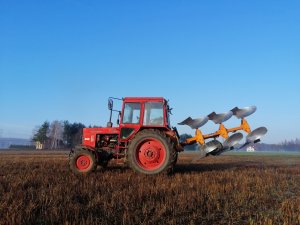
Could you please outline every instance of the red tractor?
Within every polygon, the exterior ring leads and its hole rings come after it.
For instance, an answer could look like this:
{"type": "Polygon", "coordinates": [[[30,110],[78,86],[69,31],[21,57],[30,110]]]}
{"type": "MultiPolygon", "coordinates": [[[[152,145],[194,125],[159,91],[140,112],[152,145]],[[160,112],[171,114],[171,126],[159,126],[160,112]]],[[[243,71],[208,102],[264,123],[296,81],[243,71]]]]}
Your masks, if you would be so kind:
{"type": "Polygon", "coordinates": [[[178,125],[187,125],[196,130],[194,137],[179,142],[179,135],[176,128],[172,128],[170,124],[170,119],[171,109],[168,104],[168,101],[161,97],[127,97],[119,100],[123,101],[122,111],[113,110],[113,100],[118,98],[109,98],[108,105],[110,112],[110,119],[106,127],[100,128],[83,128],[82,144],[70,152],[69,159],[70,167],[75,173],[82,174],[89,173],[95,170],[98,165],[105,167],[111,159],[116,159],[118,163],[128,164],[134,171],[145,174],[155,174],[172,171],[174,166],[177,162],[178,152],[183,151],[184,146],[197,143],[200,147],[201,156],[207,156],[211,155],[216,156],[233,149],[243,137],[242,133],[236,131],[242,131],[248,134],[245,143],[241,148],[249,144],[259,142],[261,137],[267,133],[267,129],[263,126],[252,131],[248,123],[245,118],[256,111],[256,106],[246,107],[241,109],[236,107],[225,113],[217,114],[214,112],[206,116],[195,119],[188,117],[178,125]],[[219,125],[219,129],[215,132],[210,134],[203,134],[199,128],[206,124],[210,120],[219,125]],[[239,126],[231,128],[226,128],[223,123],[232,117],[233,115],[242,120],[239,126]],[[111,121],[113,111],[118,113],[117,127],[113,127],[111,121]],[[220,137],[226,140],[222,143],[217,140],[215,140],[220,137]],[[212,140],[206,143],[207,138],[212,140]],[[233,135],[229,136],[230,133],[234,133],[233,135]]]}
{"type": "Polygon", "coordinates": [[[113,127],[111,121],[113,109],[113,98],[109,98],[108,105],[110,112],[110,119],[106,127],[100,128],[83,128],[83,142],[81,146],[77,146],[70,154],[70,168],[76,173],[88,173],[94,171],[98,165],[105,167],[111,159],[116,159],[128,164],[134,171],[146,174],[154,174],[171,171],[177,160],[178,152],[183,150],[179,142],[179,137],[176,128],[172,129],[170,123],[170,116],[171,110],[167,102],[164,98],[158,97],[153,98],[147,97],[128,97],[121,99],[123,102],[122,112],[118,111],[121,120],[118,119],[118,127],[113,127]]]}

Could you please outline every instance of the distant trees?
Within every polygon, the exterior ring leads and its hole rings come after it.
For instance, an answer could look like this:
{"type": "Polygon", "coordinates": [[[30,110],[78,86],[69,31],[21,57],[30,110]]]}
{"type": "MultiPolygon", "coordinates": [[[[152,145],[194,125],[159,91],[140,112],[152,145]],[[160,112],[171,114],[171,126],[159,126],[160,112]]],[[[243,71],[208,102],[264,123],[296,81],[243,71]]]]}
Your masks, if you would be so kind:
{"type": "Polygon", "coordinates": [[[82,131],[84,127],[85,129],[85,125],[81,123],[71,123],[67,120],[63,122],[64,131],[63,132],[63,141],[66,147],[73,147],[81,143],[82,131]]]}
{"type": "Polygon", "coordinates": [[[259,143],[255,145],[256,150],[261,151],[300,151],[300,139],[298,138],[288,141],[286,140],[278,144],[269,144],[259,143]]]}
{"type": "Polygon", "coordinates": [[[298,138],[297,137],[294,141],[293,139],[289,141],[285,140],[284,142],[280,143],[280,145],[285,146],[287,146],[300,145],[300,139],[298,138]]]}
{"type": "Polygon", "coordinates": [[[83,128],[85,128],[85,125],[81,123],[71,123],[68,121],[60,121],[56,120],[52,122],[45,121],[42,125],[37,127],[33,132],[33,136],[32,140],[36,142],[40,142],[42,145],[44,150],[45,149],[56,149],[66,147],[73,147],[81,143],[82,131],[83,128]]]}
{"type": "Polygon", "coordinates": [[[298,138],[294,139],[293,139],[289,141],[286,140],[278,145],[278,147],[284,150],[293,151],[299,151],[300,149],[300,139],[298,138]]]}
{"type": "Polygon", "coordinates": [[[40,142],[41,144],[46,145],[47,139],[48,141],[48,136],[50,125],[48,121],[45,121],[40,127],[36,128],[37,129],[33,131],[34,133],[32,140],[36,142],[40,142]]]}
{"type": "Polygon", "coordinates": [[[50,142],[50,149],[56,149],[60,147],[63,140],[63,125],[61,121],[55,120],[50,124],[49,135],[48,135],[50,142]]]}

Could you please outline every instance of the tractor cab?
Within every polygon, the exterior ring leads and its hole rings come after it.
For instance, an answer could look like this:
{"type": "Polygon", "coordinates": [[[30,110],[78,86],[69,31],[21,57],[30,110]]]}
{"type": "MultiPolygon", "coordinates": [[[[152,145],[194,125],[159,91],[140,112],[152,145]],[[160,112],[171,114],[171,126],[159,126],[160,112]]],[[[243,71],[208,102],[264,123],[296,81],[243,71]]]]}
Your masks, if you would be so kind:
{"type": "Polygon", "coordinates": [[[148,98],[142,97],[132,98],[128,97],[123,99],[123,104],[121,116],[121,121],[119,126],[120,128],[120,140],[121,142],[130,140],[133,136],[136,133],[142,129],[151,128],[167,130],[171,129],[169,117],[170,112],[167,101],[163,98],[148,98]]]}

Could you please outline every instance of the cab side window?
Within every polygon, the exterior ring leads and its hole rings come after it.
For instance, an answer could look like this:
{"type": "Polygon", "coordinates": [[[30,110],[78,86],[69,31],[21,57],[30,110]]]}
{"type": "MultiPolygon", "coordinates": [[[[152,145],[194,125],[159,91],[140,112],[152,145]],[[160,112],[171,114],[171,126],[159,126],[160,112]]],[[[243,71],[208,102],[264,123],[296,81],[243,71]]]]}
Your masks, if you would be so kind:
{"type": "Polygon", "coordinates": [[[163,103],[159,102],[148,102],[146,103],[145,104],[145,114],[144,118],[143,125],[150,126],[148,125],[158,126],[162,126],[164,123],[164,118],[163,103]]]}
{"type": "Polygon", "coordinates": [[[125,103],[124,110],[123,118],[122,119],[122,123],[125,124],[139,124],[140,121],[141,105],[140,103],[125,103]]]}

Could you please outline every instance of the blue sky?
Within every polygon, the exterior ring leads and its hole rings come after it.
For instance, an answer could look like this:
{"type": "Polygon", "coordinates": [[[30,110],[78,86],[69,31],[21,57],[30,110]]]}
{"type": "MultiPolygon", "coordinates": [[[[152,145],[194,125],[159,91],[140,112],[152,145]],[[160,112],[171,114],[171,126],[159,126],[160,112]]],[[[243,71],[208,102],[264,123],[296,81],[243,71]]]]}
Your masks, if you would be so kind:
{"type": "MultiPolygon", "coordinates": [[[[5,137],[31,137],[33,128],[46,120],[66,120],[101,125],[105,125],[108,119],[107,100],[109,96],[123,97],[128,96],[162,96],[167,98],[174,109],[172,120],[174,125],[189,116],[197,117],[209,114],[213,111],[222,112],[229,110],[236,106],[257,105],[258,111],[248,119],[253,128],[263,125],[270,130],[264,141],[268,143],[275,143],[299,137],[300,109],[300,1],[294,1],[150,1],[83,1],[79,0],[39,1],[8,1],[0,0],[0,136],[5,137]]],[[[204,129],[204,132],[213,132],[217,127],[210,122],[204,129]]],[[[238,120],[232,119],[224,125],[229,126],[240,124],[238,120]]],[[[188,127],[178,127],[180,132],[193,133],[188,127]]]]}

